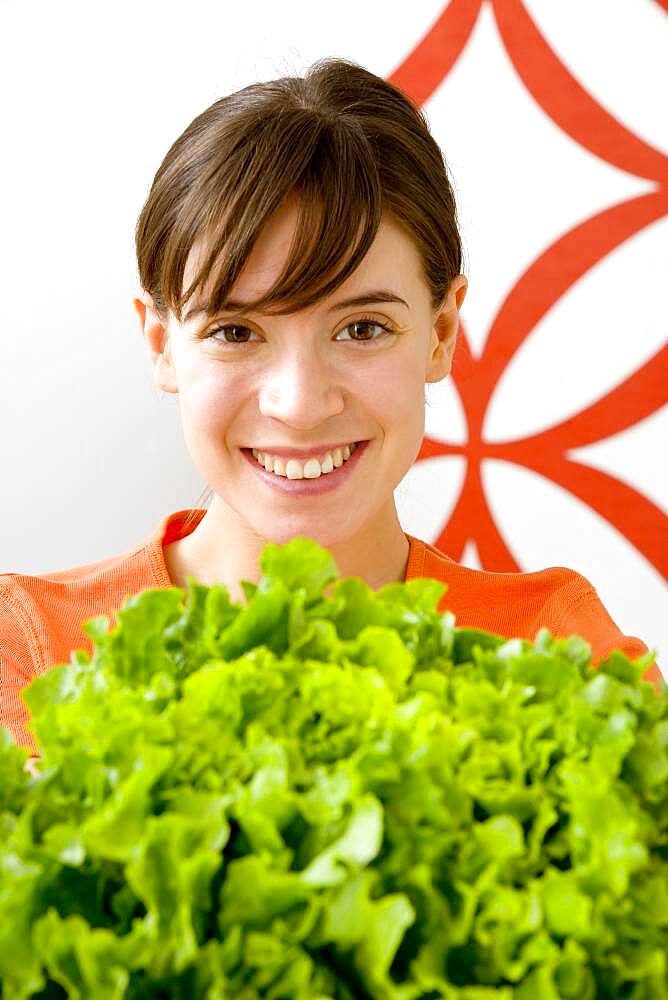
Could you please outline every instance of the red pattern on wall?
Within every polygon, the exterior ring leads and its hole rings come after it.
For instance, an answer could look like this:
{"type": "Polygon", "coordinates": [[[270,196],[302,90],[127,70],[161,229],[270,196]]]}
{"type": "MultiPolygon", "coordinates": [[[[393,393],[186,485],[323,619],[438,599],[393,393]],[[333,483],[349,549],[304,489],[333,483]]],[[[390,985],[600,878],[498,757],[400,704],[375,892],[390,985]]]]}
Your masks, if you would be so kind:
{"type": "MultiPolygon", "coordinates": [[[[627,129],[595,100],[569,72],[538,29],[520,0],[452,0],[425,36],[389,79],[422,106],[452,69],[470,37],[484,2],[492,8],[501,41],[518,75],[536,102],[560,129],[585,148],[620,169],[656,183],[656,190],[605,209],[566,232],[532,263],[508,293],[492,323],[480,359],[473,357],[464,326],[461,322],[451,376],[464,408],[468,431],[465,445],[447,444],[425,436],[417,462],[445,455],[463,455],[466,460],[466,474],[459,498],[435,545],[458,561],[469,539],[476,544],[483,568],[498,571],[520,570],[490,510],[480,473],[483,458],[501,459],[531,469],[570,491],[621,532],[664,577],[668,577],[668,516],[650,499],[618,478],[568,457],[567,451],[600,441],[643,420],[668,401],[668,347],[664,347],[614,389],[571,418],[534,435],[504,443],[485,441],[481,430],[493,393],[509,362],[548,310],[578,279],[623,242],[668,213],[668,158],[627,129]]],[[[668,10],[668,0],[655,1],[668,10]]]]}

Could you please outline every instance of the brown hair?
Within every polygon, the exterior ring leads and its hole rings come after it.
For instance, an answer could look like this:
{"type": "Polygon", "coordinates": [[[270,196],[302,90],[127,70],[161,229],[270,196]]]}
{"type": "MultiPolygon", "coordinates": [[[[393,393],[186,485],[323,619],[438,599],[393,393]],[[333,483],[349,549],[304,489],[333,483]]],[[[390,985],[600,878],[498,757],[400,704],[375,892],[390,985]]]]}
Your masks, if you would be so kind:
{"type": "Polygon", "coordinates": [[[276,312],[295,312],[332,293],[357,268],[373,242],[384,211],[402,225],[418,248],[435,308],[444,301],[451,279],[460,272],[462,252],[454,198],[442,152],[431,134],[424,115],[397,87],[349,60],[329,58],[316,61],[303,77],[287,77],[251,85],[219,100],[195,118],[171,146],[156,173],[136,226],[135,238],[139,277],[163,320],[169,310],[182,322],[184,308],[194,293],[203,289],[217,263],[207,307],[210,316],[220,312],[269,216],[291,195],[298,196],[300,212],[289,260],[274,286],[251,306],[256,309],[283,304],[276,312]],[[182,289],[186,261],[196,239],[208,236],[209,253],[188,289],[182,289]]]}
{"type": "Polygon", "coordinates": [[[444,302],[452,278],[461,271],[462,251],[454,197],[442,152],[431,134],[424,114],[396,86],[349,60],[330,58],[315,62],[303,77],[290,76],[253,84],[219,100],[197,116],[171,146],[156,173],[136,226],[135,238],[139,278],[164,323],[170,310],[180,322],[190,298],[210,281],[211,291],[203,305],[211,317],[222,310],[266,222],[290,195],[298,197],[298,221],[288,261],[272,289],[247,307],[280,313],[296,312],[331,294],[357,268],[371,246],[384,213],[403,227],[418,249],[435,309],[444,302]],[[182,287],[186,263],[194,242],[203,236],[208,253],[187,290],[182,287]]]}

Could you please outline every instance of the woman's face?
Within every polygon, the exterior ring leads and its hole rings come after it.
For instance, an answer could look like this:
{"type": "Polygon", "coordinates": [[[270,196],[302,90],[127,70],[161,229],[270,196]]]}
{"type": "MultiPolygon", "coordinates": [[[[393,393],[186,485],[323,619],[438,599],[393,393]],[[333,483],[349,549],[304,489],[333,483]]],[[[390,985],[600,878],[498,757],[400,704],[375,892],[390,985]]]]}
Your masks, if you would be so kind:
{"type": "MultiPolygon", "coordinates": [[[[178,393],[185,441],[197,469],[216,494],[215,505],[243,532],[280,544],[296,536],[310,537],[329,547],[342,542],[394,510],[393,491],[417,457],[424,431],[424,384],[448,374],[459,312],[467,286],[463,275],[454,279],[441,315],[434,314],[416,246],[394,222],[385,218],[363,263],[331,296],[302,311],[282,316],[247,313],[242,307],[213,318],[192,314],[200,302],[191,299],[182,325],[172,315],[166,331],[154,317],[143,324],[155,363],[156,384],[165,391],[178,393]],[[266,471],[252,451],[280,460],[276,471],[266,471]],[[317,466],[304,464],[314,456],[322,460],[319,477],[291,479],[299,473],[317,473],[317,466]],[[338,466],[338,449],[358,443],[348,462],[338,466]],[[166,335],[168,341],[165,356],[159,359],[166,335]],[[378,300],[391,294],[393,301],[378,300]]],[[[235,304],[255,299],[271,287],[284,267],[296,221],[296,207],[288,203],[268,222],[230,296],[235,304]]],[[[198,249],[196,244],[186,267],[184,289],[194,277],[198,249]]]]}

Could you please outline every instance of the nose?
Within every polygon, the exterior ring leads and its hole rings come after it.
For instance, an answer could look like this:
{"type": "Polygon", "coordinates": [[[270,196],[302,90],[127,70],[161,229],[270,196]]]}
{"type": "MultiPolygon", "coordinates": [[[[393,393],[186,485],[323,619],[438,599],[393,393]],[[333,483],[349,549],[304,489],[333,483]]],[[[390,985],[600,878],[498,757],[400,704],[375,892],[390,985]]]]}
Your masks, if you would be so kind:
{"type": "Polygon", "coordinates": [[[301,430],[310,430],[320,426],[330,418],[341,413],[344,407],[344,395],[340,381],[332,369],[311,345],[299,345],[285,352],[263,376],[259,393],[259,410],[263,416],[275,419],[301,430]]]}

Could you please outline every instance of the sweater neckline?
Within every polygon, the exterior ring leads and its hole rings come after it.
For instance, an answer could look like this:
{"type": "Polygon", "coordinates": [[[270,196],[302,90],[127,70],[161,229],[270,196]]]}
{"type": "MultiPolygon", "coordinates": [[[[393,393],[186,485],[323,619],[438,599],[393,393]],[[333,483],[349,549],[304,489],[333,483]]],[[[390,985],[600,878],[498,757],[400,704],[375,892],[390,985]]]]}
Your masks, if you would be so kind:
{"type": "MultiPolygon", "coordinates": [[[[172,588],[176,586],[169,576],[164,553],[164,547],[190,534],[198,525],[206,513],[206,508],[187,508],[170,514],[163,518],[146,545],[153,575],[157,586],[161,588],[172,588]]],[[[409,544],[409,551],[404,581],[423,576],[427,547],[423,541],[404,531],[409,544]]]]}

